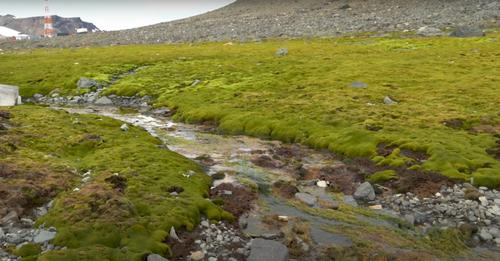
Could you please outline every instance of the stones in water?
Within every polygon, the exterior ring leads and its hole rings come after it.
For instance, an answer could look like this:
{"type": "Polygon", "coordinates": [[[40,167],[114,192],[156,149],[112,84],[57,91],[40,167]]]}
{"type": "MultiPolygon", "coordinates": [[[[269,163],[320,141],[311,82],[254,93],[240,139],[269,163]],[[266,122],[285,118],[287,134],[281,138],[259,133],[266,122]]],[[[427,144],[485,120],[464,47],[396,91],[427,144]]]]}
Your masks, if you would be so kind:
{"type": "Polygon", "coordinates": [[[1,85],[0,83],[0,107],[5,106],[13,106],[21,104],[21,99],[19,95],[19,89],[17,86],[1,85]]]}
{"type": "Polygon", "coordinates": [[[51,240],[54,239],[57,233],[55,231],[51,230],[45,230],[43,229],[39,231],[38,232],[35,236],[33,241],[38,244],[42,244],[51,240]]]}
{"type": "Polygon", "coordinates": [[[352,88],[363,89],[368,87],[368,84],[367,84],[363,82],[355,81],[356,82],[352,82],[351,85],[352,88]]]}
{"type": "Polygon", "coordinates": [[[151,254],[149,255],[148,256],[146,260],[149,261],[167,261],[169,260],[157,254],[151,254]]]}
{"type": "Polygon", "coordinates": [[[251,244],[251,248],[250,255],[247,260],[248,261],[288,261],[288,248],[279,242],[270,240],[260,239],[254,239],[251,244]]]}
{"type": "Polygon", "coordinates": [[[317,198],[310,194],[306,193],[296,193],[295,196],[295,198],[310,206],[315,206],[315,205],[317,202],[317,198]]]}
{"type": "Polygon", "coordinates": [[[107,97],[106,96],[102,96],[104,97],[101,97],[94,102],[96,105],[107,106],[113,105],[113,101],[107,97]]]}
{"type": "Polygon", "coordinates": [[[389,105],[394,105],[398,103],[391,98],[392,97],[386,96],[385,96],[383,100],[384,104],[389,105]]]}
{"type": "Polygon", "coordinates": [[[444,34],[444,32],[438,28],[426,26],[423,26],[418,29],[416,33],[418,34],[416,35],[427,36],[443,36],[444,34]]]}
{"type": "Polygon", "coordinates": [[[81,89],[88,89],[94,87],[98,87],[99,85],[100,84],[96,81],[92,79],[84,77],[82,77],[78,80],[77,85],[77,87],[81,89]]]}
{"type": "Polygon", "coordinates": [[[357,188],[353,196],[356,200],[365,201],[371,201],[375,199],[376,197],[374,189],[372,185],[368,182],[364,182],[357,188]]]}
{"type": "Polygon", "coordinates": [[[485,33],[481,29],[477,27],[461,26],[462,27],[457,27],[450,35],[450,36],[455,37],[467,38],[468,37],[481,37],[485,36],[485,33]]]}
{"type": "Polygon", "coordinates": [[[289,52],[287,48],[281,48],[277,50],[275,54],[276,54],[276,56],[282,57],[287,56],[289,52]]]}

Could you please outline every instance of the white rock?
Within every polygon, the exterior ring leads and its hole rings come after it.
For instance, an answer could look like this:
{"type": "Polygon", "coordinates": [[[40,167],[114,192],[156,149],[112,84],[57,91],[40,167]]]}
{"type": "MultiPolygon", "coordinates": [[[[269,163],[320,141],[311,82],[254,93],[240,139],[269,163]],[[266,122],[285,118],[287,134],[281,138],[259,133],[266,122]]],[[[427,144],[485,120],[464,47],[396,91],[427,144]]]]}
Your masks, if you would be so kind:
{"type": "Polygon", "coordinates": [[[379,210],[383,209],[382,205],[372,205],[374,206],[369,206],[370,209],[375,210],[379,210]]]}
{"type": "Polygon", "coordinates": [[[128,131],[129,130],[129,126],[126,124],[122,124],[124,125],[121,125],[120,129],[123,131],[128,131]]]}
{"type": "Polygon", "coordinates": [[[202,251],[198,251],[191,253],[191,257],[190,255],[191,260],[195,261],[199,261],[204,259],[205,255],[202,251]]]}
{"type": "Polygon", "coordinates": [[[55,238],[56,234],[57,233],[53,231],[43,230],[44,229],[40,230],[34,238],[33,242],[39,244],[47,242],[55,238]]]}
{"type": "Polygon", "coordinates": [[[478,199],[481,203],[482,206],[488,206],[488,201],[486,197],[484,196],[479,197],[478,199]]]}
{"type": "Polygon", "coordinates": [[[318,181],[316,184],[318,187],[323,188],[329,187],[328,186],[328,185],[327,181],[326,181],[320,180],[322,181],[318,181]]]}
{"type": "Polygon", "coordinates": [[[278,216],[278,220],[282,222],[288,222],[289,221],[289,217],[287,216],[278,216]]]}

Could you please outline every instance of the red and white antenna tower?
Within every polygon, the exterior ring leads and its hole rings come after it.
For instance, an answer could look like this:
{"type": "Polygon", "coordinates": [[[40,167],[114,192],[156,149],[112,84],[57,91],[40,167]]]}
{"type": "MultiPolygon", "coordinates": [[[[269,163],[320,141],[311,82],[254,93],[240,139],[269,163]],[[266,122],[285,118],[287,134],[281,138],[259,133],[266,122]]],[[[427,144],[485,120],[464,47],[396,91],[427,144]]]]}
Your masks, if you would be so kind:
{"type": "Polygon", "coordinates": [[[53,22],[52,17],[50,14],[49,4],[49,0],[44,0],[45,8],[44,28],[44,37],[49,38],[51,38],[55,36],[54,30],[53,27],[53,22]]]}

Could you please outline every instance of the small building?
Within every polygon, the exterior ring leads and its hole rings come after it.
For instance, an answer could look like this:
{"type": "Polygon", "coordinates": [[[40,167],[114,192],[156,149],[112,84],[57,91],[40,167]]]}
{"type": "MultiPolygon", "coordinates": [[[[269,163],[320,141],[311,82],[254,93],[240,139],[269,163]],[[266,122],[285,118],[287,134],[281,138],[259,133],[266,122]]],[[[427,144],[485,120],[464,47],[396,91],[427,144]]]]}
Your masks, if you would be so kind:
{"type": "Polygon", "coordinates": [[[22,100],[20,95],[19,94],[19,88],[16,86],[4,85],[0,84],[0,107],[5,106],[13,106],[22,104],[22,100]]]}
{"type": "Polygon", "coordinates": [[[26,34],[22,34],[22,33],[10,28],[4,26],[0,26],[0,39],[6,39],[25,40],[29,40],[30,38],[30,36],[26,34]]]}

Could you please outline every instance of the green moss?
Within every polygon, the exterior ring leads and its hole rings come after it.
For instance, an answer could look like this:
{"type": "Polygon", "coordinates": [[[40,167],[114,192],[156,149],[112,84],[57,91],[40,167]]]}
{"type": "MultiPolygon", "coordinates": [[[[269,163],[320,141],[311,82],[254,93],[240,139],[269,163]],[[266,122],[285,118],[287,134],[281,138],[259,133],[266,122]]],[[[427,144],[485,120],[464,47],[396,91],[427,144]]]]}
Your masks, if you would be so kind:
{"type": "MultiPolygon", "coordinates": [[[[89,73],[97,77],[126,71],[132,67],[148,64],[146,68],[124,78],[106,90],[106,94],[131,95],[149,95],[155,98],[155,107],[167,106],[178,110],[175,119],[190,122],[212,121],[218,123],[221,131],[234,134],[245,134],[291,142],[300,142],[316,148],[324,148],[349,156],[364,156],[375,157],[377,145],[382,142],[426,152],[430,157],[419,169],[439,172],[454,179],[467,180],[473,177],[482,185],[494,187],[500,183],[500,163],[485,151],[495,145],[493,134],[468,132],[468,129],[481,124],[488,118],[488,125],[497,126],[500,122],[497,105],[500,101],[497,85],[499,77],[495,69],[499,67],[498,52],[499,32],[494,30],[487,37],[463,39],[446,37],[426,38],[397,37],[379,38],[364,36],[329,39],[297,40],[280,40],[225,46],[219,43],[209,43],[190,45],[127,46],[61,50],[36,50],[30,53],[14,52],[0,56],[1,82],[20,85],[22,94],[28,97],[36,92],[47,93],[57,86],[70,94],[78,77],[89,73]],[[464,128],[454,129],[443,125],[444,120],[465,119],[464,128]],[[284,60],[273,55],[277,48],[286,46],[291,52],[284,60]],[[382,102],[387,94],[399,101],[398,105],[388,106],[382,102]],[[358,89],[349,87],[355,80],[368,84],[368,88],[358,89]],[[192,86],[194,79],[201,79],[202,83],[192,86]],[[68,61],[79,63],[68,68],[68,61]]],[[[377,158],[379,164],[398,167],[405,166],[411,159],[395,154],[383,159],[377,158]]]]}
{"type": "MultiPolygon", "coordinates": [[[[206,198],[212,178],[204,174],[197,164],[171,151],[158,147],[161,142],[140,128],[132,127],[126,132],[120,131],[121,122],[109,118],[89,115],[76,115],[35,106],[20,106],[9,109],[13,116],[12,123],[17,127],[8,133],[7,140],[20,140],[17,149],[9,154],[0,156],[0,162],[22,164],[26,161],[42,162],[54,169],[61,165],[75,170],[59,177],[59,182],[69,179],[82,179],[75,174],[91,171],[91,179],[88,183],[79,185],[80,191],[73,191],[71,187],[57,196],[53,207],[48,214],[38,220],[38,224],[57,227],[58,232],[53,244],[69,247],[67,250],[50,252],[42,256],[40,260],[102,260],[101,257],[110,260],[137,260],[145,253],[170,254],[170,249],[164,242],[170,228],[193,230],[202,214],[213,220],[234,219],[230,214],[222,210],[206,198]],[[184,189],[177,198],[170,196],[167,188],[176,186],[184,189]],[[120,188],[107,180],[117,174],[123,182],[120,188]],[[189,173],[189,178],[184,175],[189,173]]],[[[32,191],[26,190],[26,197],[35,197],[32,191]]]]}
{"type": "Polygon", "coordinates": [[[397,175],[395,171],[393,170],[387,170],[383,171],[377,172],[369,176],[367,179],[370,183],[382,183],[387,181],[392,180],[397,178],[397,175]]]}
{"type": "Polygon", "coordinates": [[[40,245],[34,244],[26,244],[18,248],[17,247],[14,251],[14,254],[17,256],[25,258],[26,257],[35,256],[41,253],[42,250],[41,249],[40,245]]]}

